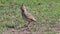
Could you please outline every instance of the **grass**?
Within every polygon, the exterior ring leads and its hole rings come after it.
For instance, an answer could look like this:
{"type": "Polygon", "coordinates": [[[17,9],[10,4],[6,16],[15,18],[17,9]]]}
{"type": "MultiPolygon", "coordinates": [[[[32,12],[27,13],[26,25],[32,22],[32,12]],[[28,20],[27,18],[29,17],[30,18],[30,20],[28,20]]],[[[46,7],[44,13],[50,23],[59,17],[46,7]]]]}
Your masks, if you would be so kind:
{"type": "MultiPolygon", "coordinates": [[[[19,22],[20,24],[18,25],[24,26],[26,23],[27,22],[22,19],[20,7],[21,7],[22,3],[25,5],[26,5],[28,12],[29,12],[38,20],[36,21],[45,25],[46,26],[41,26],[43,27],[39,26],[38,25],[37,29],[35,25],[35,27],[33,25],[31,26],[34,27],[34,28],[31,28],[34,29],[35,28],[36,30],[43,30],[44,28],[45,27],[54,28],[55,27],[59,27],[60,23],[60,0],[0,0],[0,30],[3,30],[4,28],[13,27],[17,27],[19,22]],[[58,25],[57,26],[57,24],[58,24],[58,25]]],[[[47,32],[47,33],[51,34],[55,34],[54,30],[53,33],[47,32]]],[[[44,34],[44,32],[42,33],[44,34]]]]}

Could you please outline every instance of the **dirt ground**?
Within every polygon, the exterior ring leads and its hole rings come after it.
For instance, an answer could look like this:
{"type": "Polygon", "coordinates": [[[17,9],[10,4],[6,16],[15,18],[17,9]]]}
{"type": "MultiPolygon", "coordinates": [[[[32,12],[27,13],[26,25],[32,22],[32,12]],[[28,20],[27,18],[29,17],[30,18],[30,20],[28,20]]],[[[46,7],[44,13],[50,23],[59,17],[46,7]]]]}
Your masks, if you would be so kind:
{"type": "Polygon", "coordinates": [[[9,29],[3,32],[2,34],[41,34],[42,31],[33,31],[35,32],[27,30],[26,28],[18,29],[9,28],[9,29]]]}
{"type": "Polygon", "coordinates": [[[38,23],[34,24],[31,23],[29,26],[29,30],[27,27],[19,27],[19,26],[15,28],[9,28],[6,30],[2,32],[0,32],[0,34],[43,34],[41,33],[48,34],[48,33],[53,34],[55,31],[56,34],[60,34],[60,27],[54,27],[56,28],[52,27],[54,28],[50,28],[43,24],[38,23]],[[34,30],[34,27],[36,28],[39,27],[41,29],[37,30],[34,30]],[[33,29],[31,29],[32,27],[33,29]]]}
{"type": "MultiPolygon", "coordinates": [[[[34,31],[30,29],[30,30],[25,27],[26,28],[9,28],[5,31],[2,33],[0,34],[43,34],[41,33],[46,32],[46,30],[42,29],[43,30],[40,30],[36,31],[38,30],[34,31]]],[[[46,27],[48,33],[50,30],[51,32],[49,33],[53,34],[54,33],[50,33],[54,31],[57,33],[55,34],[59,34],[60,32],[60,28],[49,28],[47,29],[46,27]]],[[[41,26],[41,25],[40,24],[40,26],[41,26]]],[[[43,25],[43,27],[44,27],[44,26],[43,25]]]]}
{"type": "MultiPolygon", "coordinates": [[[[35,30],[37,31],[29,29],[26,27],[22,27],[24,28],[9,28],[5,31],[2,33],[0,34],[40,34],[44,31],[42,30],[35,30]]],[[[39,25],[41,26],[40,23],[39,25]]],[[[30,26],[29,28],[31,28],[30,26]]]]}

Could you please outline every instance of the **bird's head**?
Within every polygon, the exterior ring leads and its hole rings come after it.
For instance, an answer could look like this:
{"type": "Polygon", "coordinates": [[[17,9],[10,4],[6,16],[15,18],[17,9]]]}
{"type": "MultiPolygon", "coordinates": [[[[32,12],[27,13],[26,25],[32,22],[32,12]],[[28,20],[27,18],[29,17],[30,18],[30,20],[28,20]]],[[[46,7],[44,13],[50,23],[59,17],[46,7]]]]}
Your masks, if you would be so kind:
{"type": "Polygon", "coordinates": [[[26,11],[26,8],[24,4],[22,4],[21,9],[23,12],[26,11]]]}

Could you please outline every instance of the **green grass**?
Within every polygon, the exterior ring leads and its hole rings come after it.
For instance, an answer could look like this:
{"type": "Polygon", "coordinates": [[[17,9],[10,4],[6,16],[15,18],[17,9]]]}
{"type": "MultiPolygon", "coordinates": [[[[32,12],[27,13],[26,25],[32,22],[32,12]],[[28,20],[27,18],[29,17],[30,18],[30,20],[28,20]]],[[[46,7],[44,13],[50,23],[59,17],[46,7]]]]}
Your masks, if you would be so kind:
{"type": "MultiPolygon", "coordinates": [[[[28,12],[29,12],[36,18],[38,22],[43,24],[47,27],[51,28],[58,27],[60,26],[55,24],[59,24],[60,22],[60,0],[0,0],[0,26],[0,30],[4,30],[2,29],[1,28],[15,27],[18,26],[18,22],[19,23],[21,23],[19,25],[23,26],[26,24],[26,20],[25,22],[22,17],[20,8],[23,2],[24,5],[26,5],[28,12]],[[10,5],[11,7],[9,7],[10,5]],[[11,5],[12,5],[13,6],[11,6],[11,5]]],[[[33,26],[31,27],[35,27],[33,29],[35,28],[37,30],[43,29],[42,30],[44,29],[44,26],[40,27],[40,26],[36,28],[36,27],[33,26]]],[[[55,34],[55,32],[52,33],[55,34]]],[[[48,32],[47,31],[47,33],[48,33],[48,32]]],[[[49,32],[49,34],[50,34],[50,33],[49,32]]]]}

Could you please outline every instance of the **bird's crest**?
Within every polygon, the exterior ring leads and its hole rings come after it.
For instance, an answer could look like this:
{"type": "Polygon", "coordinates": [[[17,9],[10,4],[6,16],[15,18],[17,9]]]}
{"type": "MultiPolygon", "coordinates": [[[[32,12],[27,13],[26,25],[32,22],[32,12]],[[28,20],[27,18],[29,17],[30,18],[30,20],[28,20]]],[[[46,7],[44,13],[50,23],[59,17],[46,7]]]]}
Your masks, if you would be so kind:
{"type": "Polygon", "coordinates": [[[25,6],[26,5],[22,4],[21,9],[24,13],[25,12],[27,11],[25,6]]]}

